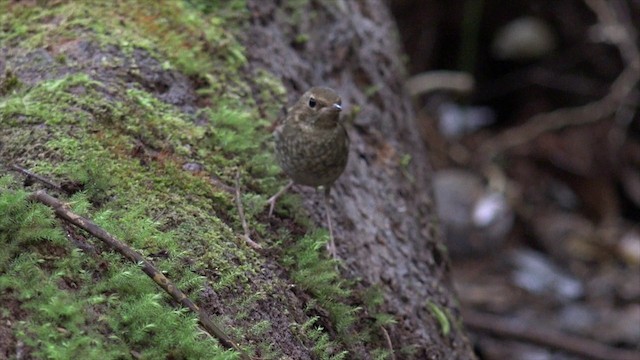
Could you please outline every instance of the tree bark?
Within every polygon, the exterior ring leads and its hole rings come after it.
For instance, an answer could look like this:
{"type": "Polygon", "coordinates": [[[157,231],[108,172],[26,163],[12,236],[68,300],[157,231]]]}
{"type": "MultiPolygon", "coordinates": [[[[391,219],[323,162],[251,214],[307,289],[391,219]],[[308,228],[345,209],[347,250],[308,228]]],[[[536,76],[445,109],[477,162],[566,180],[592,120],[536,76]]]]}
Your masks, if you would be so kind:
{"type": "MultiPolygon", "coordinates": [[[[234,37],[240,30],[225,29],[208,33],[192,24],[195,18],[207,16],[183,2],[105,2],[95,10],[97,3],[57,1],[49,7],[29,2],[0,2],[0,14],[14,13],[24,23],[4,27],[0,36],[0,162],[31,168],[41,163],[40,176],[67,179],[84,179],[93,193],[87,219],[105,206],[124,217],[134,204],[142,216],[164,223],[157,231],[183,230],[171,235],[178,253],[169,253],[160,248],[142,255],[156,261],[178,262],[172,269],[189,266],[188,272],[201,274],[203,291],[195,302],[210,316],[218,316],[225,331],[254,357],[299,359],[337,357],[345,350],[349,359],[373,359],[375,349],[385,349],[390,341],[396,359],[470,359],[474,357],[461,324],[455,298],[448,277],[448,259],[442,248],[430,191],[430,171],[425,150],[416,130],[411,102],[402,85],[403,69],[394,24],[382,0],[291,1],[288,5],[276,0],[247,0],[251,21],[242,34],[248,60],[246,64],[234,37]],[[348,168],[332,188],[332,214],[342,275],[355,280],[362,291],[373,285],[384,290],[384,309],[397,321],[360,343],[356,332],[372,323],[363,310],[361,293],[342,297],[339,301],[354,312],[353,345],[336,331],[320,301],[296,285],[282,258],[283,251],[269,247],[277,236],[263,226],[264,253],[244,245],[228,174],[238,174],[237,163],[223,161],[223,155],[245,159],[251,151],[235,155],[214,137],[221,128],[200,112],[217,100],[215,92],[233,88],[237,107],[254,106],[245,90],[253,86],[258,103],[264,86],[258,80],[262,69],[282,78],[291,102],[312,85],[330,85],[342,95],[345,112],[356,116],[347,124],[352,143],[348,168]],[[238,59],[242,72],[220,59],[238,59]],[[83,169],[87,176],[73,175],[69,169],[83,169]],[[127,171],[109,172],[122,165],[127,171]],[[208,170],[222,174],[213,179],[208,170]],[[233,80],[243,83],[234,88],[233,80]]],[[[152,335],[134,344],[115,326],[77,334],[120,338],[125,349],[140,351],[160,345],[152,335]]],[[[320,226],[325,227],[321,193],[300,187],[309,213],[320,226]]],[[[259,124],[244,133],[232,123],[227,130],[260,142],[259,124]]],[[[118,318],[113,307],[86,307],[103,318],[118,318]]],[[[246,214],[252,224],[265,225],[266,215],[256,211],[246,214]]],[[[15,337],[0,336],[0,355],[5,344],[14,348],[15,337]]],[[[253,108],[236,121],[259,121],[253,108]]],[[[236,3],[200,2],[229,11],[236,3]]],[[[161,303],[158,319],[171,310],[177,304],[161,303]]],[[[9,318],[16,324],[26,312],[12,311],[9,318]]],[[[248,194],[261,186],[245,185],[248,194]]],[[[298,224],[288,228],[298,237],[298,224]]],[[[60,344],[38,341],[33,346],[60,344]]],[[[96,283],[105,275],[95,272],[96,283]]],[[[332,270],[330,262],[317,260],[332,270]]],[[[92,320],[83,323],[91,331],[92,320]]],[[[213,14],[220,23],[223,15],[213,14]]]]}
{"type": "MultiPolygon", "coordinates": [[[[280,8],[277,1],[250,0],[249,6],[253,19],[245,41],[251,65],[280,75],[289,91],[289,101],[293,100],[308,88],[315,85],[327,85],[339,91],[348,114],[350,108],[359,107],[359,111],[348,131],[352,142],[349,162],[345,172],[332,188],[332,210],[338,255],[345,262],[344,276],[362,278],[366,283],[379,285],[383,288],[388,312],[396,316],[398,322],[389,329],[394,350],[414,347],[413,358],[444,359],[468,359],[474,356],[461,324],[456,298],[449,281],[448,259],[443,250],[431,193],[431,173],[424,146],[416,129],[411,101],[403,86],[404,71],[394,23],[382,0],[346,1],[312,1],[298,11],[296,22],[291,22],[289,14],[280,8]],[[434,306],[443,310],[452,329],[447,333],[434,310],[434,306]],[[305,41],[294,46],[300,34],[304,34],[305,41]]],[[[319,225],[324,223],[320,196],[310,189],[298,188],[306,200],[306,207],[319,225]]]]}

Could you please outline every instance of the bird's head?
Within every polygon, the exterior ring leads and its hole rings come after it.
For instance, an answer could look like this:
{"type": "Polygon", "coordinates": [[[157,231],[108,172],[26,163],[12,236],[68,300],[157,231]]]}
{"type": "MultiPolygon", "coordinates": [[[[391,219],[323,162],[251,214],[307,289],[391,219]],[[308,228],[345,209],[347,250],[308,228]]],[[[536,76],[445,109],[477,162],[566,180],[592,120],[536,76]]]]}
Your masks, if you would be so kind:
{"type": "Polygon", "coordinates": [[[342,109],[340,98],[334,90],[326,87],[313,87],[301,96],[292,110],[300,114],[298,120],[315,127],[328,128],[332,128],[338,125],[340,113],[342,109]]]}

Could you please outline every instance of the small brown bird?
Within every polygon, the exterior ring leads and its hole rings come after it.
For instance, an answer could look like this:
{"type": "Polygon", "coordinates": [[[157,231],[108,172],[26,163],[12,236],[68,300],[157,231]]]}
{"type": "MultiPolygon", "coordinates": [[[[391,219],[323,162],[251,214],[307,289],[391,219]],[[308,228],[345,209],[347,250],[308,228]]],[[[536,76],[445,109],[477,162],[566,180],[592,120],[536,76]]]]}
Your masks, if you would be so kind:
{"type": "Polygon", "coordinates": [[[329,213],[329,196],[331,186],[342,173],[347,163],[349,148],[349,140],[346,130],[340,122],[339,116],[342,109],[341,100],[334,90],[326,87],[314,87],[309,90],[290,108],[286,117],[274,130],[276,157],[278,162],[291,181],[267,201],[270,205],[269,215],[271,215],[277,199],[294,184],[298,184],[315,187],[324,186],[324,196],[325,210],[330,237],[329,251],[335,259],[336,251],[331,220],[329,213]]]}

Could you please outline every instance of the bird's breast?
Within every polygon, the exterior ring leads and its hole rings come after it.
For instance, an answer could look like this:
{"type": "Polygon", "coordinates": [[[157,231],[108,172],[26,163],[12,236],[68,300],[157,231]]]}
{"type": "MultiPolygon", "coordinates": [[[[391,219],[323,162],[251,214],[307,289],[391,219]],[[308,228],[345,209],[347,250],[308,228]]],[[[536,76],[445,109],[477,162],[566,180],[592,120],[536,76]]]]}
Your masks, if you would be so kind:
{"type": "Polygon", "coordinates": [[[340,123],[333,129],[317,129],[285,125],[276,130],[275,138],[276,142],[276,157],[281,167],[294,182],[304,185],[312,186],[329,185],[335,181],[342,173],[347,163],[349,142],[346,132],[340,123]]]}

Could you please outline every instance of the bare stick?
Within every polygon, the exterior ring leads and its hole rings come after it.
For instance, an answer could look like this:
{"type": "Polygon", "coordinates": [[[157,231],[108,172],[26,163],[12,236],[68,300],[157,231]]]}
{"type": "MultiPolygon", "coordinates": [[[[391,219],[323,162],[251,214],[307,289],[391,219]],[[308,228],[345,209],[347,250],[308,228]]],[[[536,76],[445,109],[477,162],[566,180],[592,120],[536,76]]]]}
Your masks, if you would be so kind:
{"type": "Polygon", "coordinates": [[[256,250],[262,249],[262,246],[254,241],[250,237],[250,231],[246,219],[241,199],[240,188],[240,171],[238,170],[236,174],[235,183],[235,198],[239,216],[241,221],[244,233],[244,239],[250,247],[256,250]]]}
{"type": "Polygon", "coordinates": [[[387,344],[387,346],[390,352],[391,360],[396,360],[396,358],[393,347],[391,339],[387,331],[384,327],[385,326],[380,326],[380,328],[382,332],[384,337],[387,344]]]}
{"type": "Polygon", "coordinates": [[[598,121],[615,113],[621,103],[631,90],[633,85],[638,82],[638,71],[632,68],[627,68],[614,83],[609,94],[600,100],[579,107],[558,109],[554,111],[533,116],[523,125],[503,132],[490,140],[481,147],[479,153],[489,159],[493,158],[497,154],[516,146],[524,144],[533,140],[545,132],[557,130],[570,126],[584,125],[598,121]]]}
{"type": "Polygon", "coordinates": [[[496,315],[491,315],[465,309],[462,313],[465,325],[473,329],[480,331],[489,332],[500,336],[512,338],[567,352],[586,358],[600,360],[635,360],[640,359],[640,352],[638,352],[610,347],[592,340],[567,334],[547,328],[540,328],[527,324],[517,323],[496,315]]]}
{"type": "Polygon", "coordinates": [[[486,159],[491,160],[498,154],[519,145],[524,144],[533,140],[545,132],[557,130],[570,126],[576,126],[592,123],[613,115],[623,106],[633,104],[626,104],[637,89],[637,85],[640,80],[640,52],[637,45],[633,39],[632,26],[624,26],[618,24],[623,23],[616,14],[610,2],[601,0],[585,0],[585,2],[598,17],[599,25],[604,28],[611,28],[615,27],[620,30],[618,37],[612,37],[608,39],[616,45],[625,63],[625,67],[611,86],[608,94],[599,100],[582,106],[561,109],[536,115],[529,119],[524,125],[507,130],[491,139],[481,146],[479,153],[486,159]]]}
{"type": "Polygon", "coordinates": [[[53,190],[64,192],[64,191],[60,185],[44,177],[34,173],[28,170],[17,165],[11,165],[12,169],[21,173],[25,175],[29,178],[32,178],[42,183],[47,187],[53,190]]]}
{"type": "Polygon", "coordinates": [[[223,346],[234,349],[240,353],[242,359],[249,359],[247,354],[209,318],[207,314],[194,303],[168,279],[140,254],[110,234],[88,219],[74,213],[68,208],[68,206],[57,199],[49,195],[43,190],[38,190],[29,197],[52,208],[58,217],[86,231],[103,242],[134,263],[142,265],[142,271],[146,274],[163,289],[175,300],[192,311],[197,314],[200,322],[208,333],[217,338],[223,346]]]}
{"type": "Polygon", "coordinates": [[[448,71],[430,71],[412,76],[406,83],[406,86],[410,94],[414,96],[430,93],[436,91],[451,91],[461,93],[468,93],[472,91],[474,87],[474,78],[469,74],[464,72],[448,71]]]}
{"type": "Polygon", "coordinates": [[[228,193],[233,194],[235,189],[232,187],[224,183],[224,182],[214,175],[210,175],[209,178],[210,183],[216,187],[228,193]]]}

